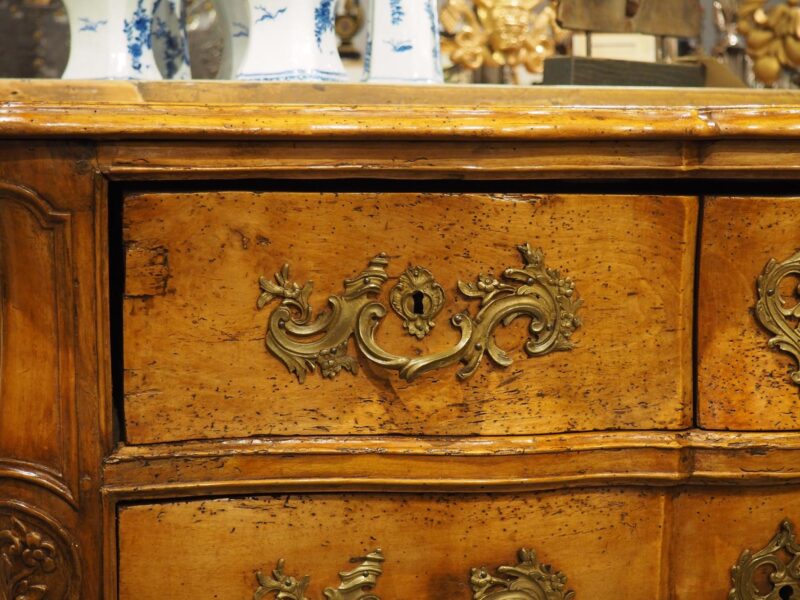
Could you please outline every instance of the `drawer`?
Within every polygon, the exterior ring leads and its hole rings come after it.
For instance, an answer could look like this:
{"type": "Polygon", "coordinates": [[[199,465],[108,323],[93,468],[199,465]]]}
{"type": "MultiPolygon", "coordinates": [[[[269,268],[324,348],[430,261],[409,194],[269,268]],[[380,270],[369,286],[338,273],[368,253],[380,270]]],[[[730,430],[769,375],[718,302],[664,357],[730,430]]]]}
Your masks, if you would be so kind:
{"type": "Polygon", "coordinates": [[[123,303],[124,413],[127,442],[142,443],[263,435],[361,434],[486,435],[617,429],[677,429],[691,424],[691,333],[697,198],[645,196],[400,193],[266,193],[228,192],[130,194],[124,200],[123,229],[126,263],[123,303]],[[301,304],[313,310],[306,326],[289,331],[294,308],[301,304]],[[308,350],[334,338],[343,342],[309,358],[308,350]],[[271,337],[279,349],[265,347],[269,320],[271,337]],[[532,333],[530,315],[543,322],[532,333]],[[367,299],[374,310],[367,319],[364,312],[367,299]],[[520,314],[512,323],[498,317],[520,314]],[[530,253],[517,249],[529,242],[530,253]]]}
{"type": "Polygon", "coordinates": [[[784,316],[768,330],[757,308],[759,297],[758,280],[770,260],[776,259],[776,269],[763,277],[763,302],[772,304],[770,311],[780,312],[779,305],[787,310],[800,304],[799,292],[800,258],[796,254],[800,244],[800,198],[768,198],[718,197],[707,199],[704,215],[701,251],[698,317],[698,410],[701,427],[716,429],[757,430],[788,430],[800,428],[800,386],[792,380],[792,373],[798,370],[798,363],[791,350],[800,356],[800,335],[796,330],[800,310],[795,311],[795,317],[784,316]],[[770,339],[777,337],[776,324],[787,328],[783,334],[788,352],[769,345],[770,339]],[[778,292],[773,298],[768,291],[773,288],[778,292]],[[792,264],[797,265],[792,275],[792,264]]]}
{"type": "MultiPolygon", "coordinates": [[[[800,525],[800,489],[795,487],[729,488],[692,489],[678,494],[673,502],[672,577],[673,594],[670,598],[690,600],[697,598],[729,598],[735,600],[762,598],[781,600],[796,598],[800,588],[790,575],[784,583],[776,586],[767,579],[774,569],[763,565],[755,570],[754,577],[748,577],[753,565],[751,558],[760,559],[759,555],[782,530],[781,523],[786,520],[795,525],[800,525]],[[731,579],[733,565],[739,565],[741,580],[731,579]],[[732,586],[745,593],[728,596],[732,586]],[[749,585],[750,581],[760,594],[752,594],[749,585]],[[742,552],[750,550],[751,557],[743,557],[742,552]],[[783,589],[787,583],[795,590],[783,589]]],[[[787,553],[784,548],[776,553],[779,561],[787,564],[797,554],[787,553]]]]}
{"type": "Polygon", "coordinates": [[[381,550],[384,559],[375,592],[381,598],[472,599],[471,569],[484,567],[496,577],[498,566],[518,564],[518,550],[524,548],[536,551],[535,563],[549,564],[567,577],[565,589],[575,590],[578,598],[648,600],[661,597],[664,495],[632,489],[600,489],[592,491],[512,495],[344,494],[319,494],[226,499],[126,506],[119,509],[119,600],[142,600],[214,598],[221,600],[251,598],[258,587],[257,571],[270,578],[280,559],[284,559],[284,573],[297,578],[311,576],[304,598],[323,598],[324,588],[340,586],[339,572],[359,568],[347,560],[381,550]]]}

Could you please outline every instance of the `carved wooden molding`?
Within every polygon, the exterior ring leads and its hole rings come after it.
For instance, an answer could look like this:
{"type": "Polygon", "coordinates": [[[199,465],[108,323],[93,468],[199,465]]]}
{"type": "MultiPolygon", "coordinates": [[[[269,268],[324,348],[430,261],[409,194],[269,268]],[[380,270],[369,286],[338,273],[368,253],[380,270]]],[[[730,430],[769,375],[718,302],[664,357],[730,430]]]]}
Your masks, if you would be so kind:
{"type": "MultiPolygon", "coordinates": [[[[461,340],[451,349],[428,355],[408,357],[391,354],[378,345],[374,332],[388,311],[375,297],[388,279],[388,260],[384,254],[374,257],[363,272],[345,281],[343,294],[329,297],[330,309],[313,320],[309,299],[314,285],[310,282],[300,285],[290,280],[288,263],[275,276],[275,282],[262,277],[259,281],[260,295],[257,302],[259,310],[278,298],[282,303],[270,314],[265,345],[302,383],[308,373],[319,367],[323,377],[334,377],[344,370],[356,374],[358,361],[348,354],[349,339],[354,336],[359,353],[374,365],[399,372],[401,378],[411,381],[425,373],[459,363],[464,364],[457,373],[460,380],[473,376],[485,354],[498,366],[506,367],[512,364],[510,357],[495,344],[494,329],[522,316],[530,320],[529,337],[523,345],[528,356],[535,357],[572,348],[571,335],[582,324],[576,313],[581,305],[572,280],[545,266],[543,252],[525,244],[517,247],[525,264],[520,268],[506,268],[499,277],[480,274],[475,283],[458,282],[458,290],[466,298],[480,301],[480,308],[474,316],[466,311],[454,315],[450,322],[461,334],[461,340]]],[[[402,279],[392,295],[397,312],[406,320],[406,330],[426,333],[432,319],[441,307],[440,287],[427,270],[415,267],[422,278],[416,285],[402,279]],[[415,286],[411,294],[420,293],[419,312],[420,324],[408,324],[410,309],[401,301],[407,290],[415,286]]]]}
{"type": "Polygon", "coordinates": [[[80,596],[81,569],[76,544],[66,530],[48,515],[21,502],[7,501],[0,503],[0,600],[77,600],[80,596]]]}
{"type": "MultiPolygon", "coordinates": [[[[58,349],[57,372],[58,388],[53,398],[58,430],[51,433],[58,439],[58,462],[46,463],[19,455],[12,457],[0,457],[0,476],[19,479],[47,489],[77,508],[79,500],[78,475],[79,450],[77,440],[77,414],[74,363],[77,342],[75,333],[74,316],[71,215],[57,211],[45,200],[28,188],[0,181],[0,227],[5,212],[22,209],[32,216],[36,224],[48,237],[53,272],[46,274],[52,277],[54,293],[52,298],[39,298],[41,309],[52,311],[57,329],[57,338],[52,340],[53,348],[58,349]]],[[[18,285],[18,273],[22,265],[8,265],[8,252],[0,238],[0,289],[4,298],[12,282],[18,285]]],[[[8,357],[19,349],[10,347],[6,308],[0,300],[0,372],[4,371],[8,357]]],[[[4,398],[3,378],[0,376],[0,401],[4,398]]],[[[45,395],[42,389],[42,401],[51,401],[45,395]]],[[[42,365],[30,365],[32,370],[42,365]]]]}

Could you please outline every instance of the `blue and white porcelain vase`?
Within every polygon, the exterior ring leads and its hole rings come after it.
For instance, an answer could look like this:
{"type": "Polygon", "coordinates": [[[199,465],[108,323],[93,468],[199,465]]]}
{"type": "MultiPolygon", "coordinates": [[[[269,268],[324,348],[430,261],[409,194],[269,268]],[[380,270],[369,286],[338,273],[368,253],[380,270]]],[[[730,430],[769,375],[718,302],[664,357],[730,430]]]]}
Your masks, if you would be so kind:
{"type": "Polygon", "coordinates": [[[334,0],[250,0],[249,31],[249,41],[245,58],[236,73],[236,78],[242,80],[275,81],[345,81],[347,76],[338,52],[337,41],[334,30],[335,19],[334,0]]]}
{"type": "Polygon", "coordinates": [[[123,79],[156,80],[165,78],[190,78],[188,46],[182,9],[179,0],[64,0],[69,17],[71,37],[69,61],[62,77],[66,79],[123,79]],[[163,75],[158,66],[160,61],[165,71],[163,75]]]}
{"type": "Polygon", "coordinates": [[[364,81],[383,83],[443,83],[439,39],[439,30],[436,0],[371,0],[370,5],[364,73],[364,81]]]}
{"type": "Polygon", "coordinates": [[[235,79],[247,54],[250,38],[251,25],[249,0],[216,0],[215,5],[222,22],[223,30],[227,32],[227,36],[222,47],[219,70],[217,75],[217,79],[235,79]]]}

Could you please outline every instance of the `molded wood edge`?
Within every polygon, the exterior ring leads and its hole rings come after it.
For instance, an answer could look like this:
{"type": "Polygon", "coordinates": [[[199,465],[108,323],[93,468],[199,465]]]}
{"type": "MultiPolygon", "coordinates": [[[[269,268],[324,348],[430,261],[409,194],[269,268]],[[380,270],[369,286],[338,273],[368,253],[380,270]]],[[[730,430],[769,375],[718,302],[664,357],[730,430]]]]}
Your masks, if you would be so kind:
{"type": "Polygon", "coordinates": [[[105,463],[105,492],[123,497],[142,498],[250,493],[292,490],[332,491],[337,490],[366,491],[378,490],[513,491],[618,485],[672,486],[699,483],[764,485],[798,483],[800,479],[800,434],[741,433],[716,433],[694,430],[682,432],[629,432],[548,436],[454,439],[330,438],[254,439],[119,448],[105,463]]]}

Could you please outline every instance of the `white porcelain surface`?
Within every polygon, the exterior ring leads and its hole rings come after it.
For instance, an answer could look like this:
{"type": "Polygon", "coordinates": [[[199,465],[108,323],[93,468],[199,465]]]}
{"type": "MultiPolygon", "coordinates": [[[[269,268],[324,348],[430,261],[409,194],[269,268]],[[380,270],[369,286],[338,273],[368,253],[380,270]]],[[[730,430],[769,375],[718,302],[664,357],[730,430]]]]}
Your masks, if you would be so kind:
{"type": "Polygon", "coordinates": [[[64,0],[69,17],[71,38],[69,61],[62,77],[66,79],[132,79],[155,80],[164,78],[158,67],[154,44],[160,53],[158,57],[168,74],[174,78],[189,78],[188,43],[185,32],[182,9],[177,0],[64,0]]]}
{"type": "Polygon", "coordinates": [[[249,41],[245,58],[236,72],[236,78],[244,80],[277,81],[345,81],[347,77],[339,53],[334,28],[334,0],[250,0],[249,29],[249,41]]]}
{"type": "Polygon", "coordinates": [[[241,66],[246,56],[250,40],[251,23],[250,18],[250,0],[216,0],[215,5],[221,18],[226,37],[222,50],[218,79],[234,79],[239,72],[241,66]]]}
{"type": "Polygon", "coordinates": [[[365,57],[364,80],[371,82],[414,83],[441,83],[443,79],[440,52],[436,0],[370,0],[367,47],[365,57]]]}

